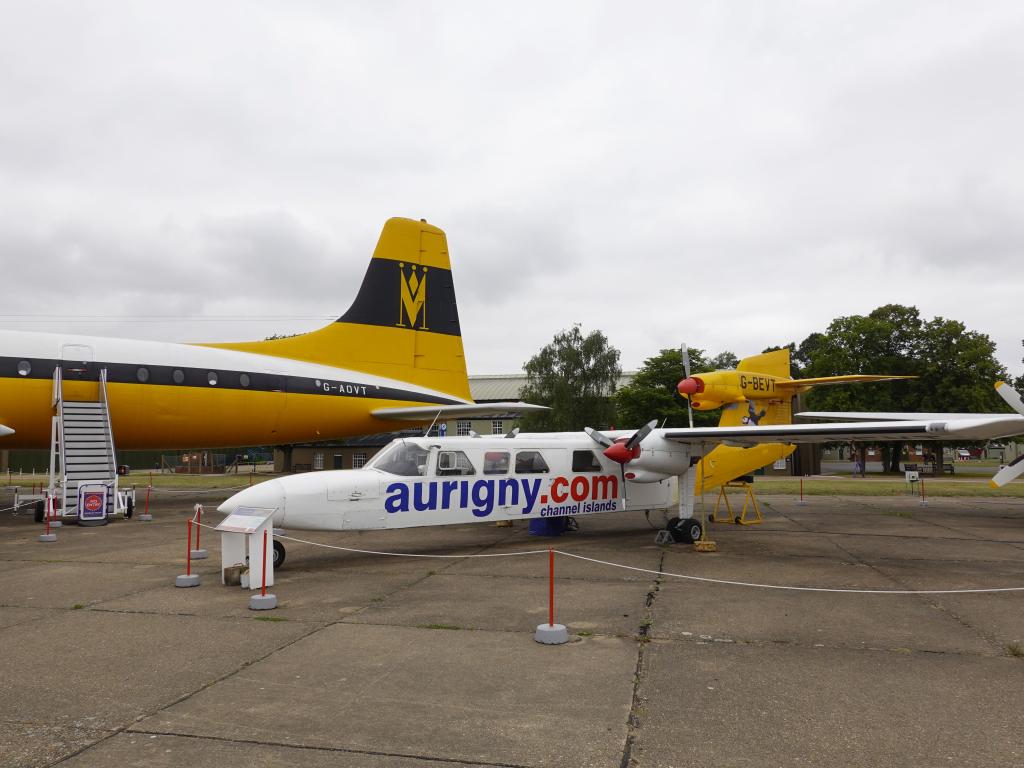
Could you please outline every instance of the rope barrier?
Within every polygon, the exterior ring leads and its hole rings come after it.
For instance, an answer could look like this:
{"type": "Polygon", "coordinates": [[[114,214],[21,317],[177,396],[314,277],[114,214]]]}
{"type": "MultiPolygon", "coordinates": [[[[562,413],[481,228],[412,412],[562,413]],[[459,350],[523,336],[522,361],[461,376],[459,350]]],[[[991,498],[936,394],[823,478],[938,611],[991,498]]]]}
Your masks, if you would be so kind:
{"type": "MultiPolygon", "coordinates": [[[[284,535],[275,535],[275,538],[338,551],[393,557],[449,559],[494,558],[553,553],[558,555],[602,565],[659,576],[670,577],[706,583],[753,588],[806,592],[893,595],[981,594],[986,593],[1024,592],[1024,587],[978,588],[935,590],[891,590],[814,587],[779,585],[710,578],[631,566],[598,559],[560,550],[545,549],[514,552],[453,555],[386,552],[345,547],[306,540],[284,535]]],[[[198,523],[193,516],[193,522],[197,525],[215,530],[214,526],[198,523]]]]}

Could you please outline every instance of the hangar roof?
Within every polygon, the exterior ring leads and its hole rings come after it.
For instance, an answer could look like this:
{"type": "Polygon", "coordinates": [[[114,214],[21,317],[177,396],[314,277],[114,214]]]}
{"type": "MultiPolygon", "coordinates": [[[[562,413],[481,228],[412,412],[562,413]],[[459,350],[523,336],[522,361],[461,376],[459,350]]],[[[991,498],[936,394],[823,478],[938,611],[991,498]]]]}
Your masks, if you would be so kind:
{"type": "MultiPolygon", "coordinates": [[[[520,392],[526,383],[527,377],[525,373],[517,373],[515,374],[504,374],[470,375],[469,380],[471,394],[475,402],[485,402],[515,401],[520,399],[520,392]]],[[[617,382],[617,389],[631,382],[635,372],[624,372],[617,382]]]]}

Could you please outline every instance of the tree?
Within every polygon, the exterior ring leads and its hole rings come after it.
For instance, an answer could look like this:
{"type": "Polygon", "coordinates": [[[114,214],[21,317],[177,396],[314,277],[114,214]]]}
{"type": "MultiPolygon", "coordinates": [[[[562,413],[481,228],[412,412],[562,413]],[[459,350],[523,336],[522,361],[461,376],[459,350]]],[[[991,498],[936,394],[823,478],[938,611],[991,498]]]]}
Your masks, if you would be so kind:
{"type": "MultiPolygon", "coordinates": [[[[717,370],[735,369],[739,363],[739,359],[735,354],[730,351],[725,351],[707,360],[707,371],[717,370]]],[[[693,362],[693,356],[691,351],[691,370],[693,370],[692,366],[693,362]]]]}
{"type": "MultiPolygon", "coordinates": [[[[855,315],[834,319],[824,334],[812,334],[798,347],[798,355],[807,360],[801,376],[810,377],[860,373],[914,375],[915,380],[853,386],[821,387],[807,394],[808,410],[847,411],[946,412],[983,412],[1000,410],[1001,401],[992,386],[994,381],[1006,377],[1006,369],[995,359],[995,344],[987,335],[967,330],[963,323],[938,317],[925,322],[916,307],[891,304],[880,307],[865,316],[855,315]]],[[[893,444],[886,452],[888,471],[899,471],[901,444],[893,444]]]]}
{"type": "Polygon", "coordinates": [[[528,380],[521,394],[522,400],[550,407],[550,411],[525,415],[521,422],[525,431],[575,431],[587,426],[604,428],[612,424],[615,413],[611,399],[622,373],[619,363],[620,352],[610,345],[606,336],[599,330],[584,336],[578,323],[570,329],[559,332],[552,341],[524,365],[528,380]]]}
{"type": "MultiPolygon", "coordinates": [[[[670,427],[686,427],[688,423],[686,400],[677,392],[676,385],[684,376],[681,352],[677,349],[663,349],[655,356],[647,359],[628,385],[624,386],[615,393],[615,401],[618,423],[621,428],[635,428],[653,419],[670,427]]],[[[707,360],[702,349],[690,349],[691,374],[721,369],[731,361],[733,366],[738,362],[732,353],[724,352],[707,360]]],[[[719,411],[708,412],[694,411],[694,426],[711,426],[718,423],[719,411]]]]}

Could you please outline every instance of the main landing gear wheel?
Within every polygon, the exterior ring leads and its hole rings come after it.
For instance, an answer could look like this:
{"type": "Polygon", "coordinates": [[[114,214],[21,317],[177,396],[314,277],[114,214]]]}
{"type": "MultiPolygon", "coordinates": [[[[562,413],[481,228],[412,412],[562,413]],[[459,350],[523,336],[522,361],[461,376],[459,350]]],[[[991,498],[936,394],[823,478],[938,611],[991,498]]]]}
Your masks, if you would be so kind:
{"type": "Polygon", "coordinates": [[[280,542],[274,539],[273,544],[273,566],[275,570],[281,567],[285,561],[286,553],[284,545],[280,542]]]}
{"type": "Polygon", "coordinates": [[[46,509],[45,508],[45,500],[39,500],[35,502],[34,515],[34,521],[37,523],[43,523],[45,520],[46,509]]]}
{"type": "Polygon", "coordinates": [[[124,515],[126,519],[131,519],[133,515],[134,511],[134,500],[129,496],[126,500],[126,504],[125,511],[124,515]]]}
{"type": "Polygon", "coordinates": [[[702,530],[701,522],[693,518],[674,518],[668,522],[666,528],[672,536],[674,541],[681,543],[693,543],[701,538],[702,530]]]}

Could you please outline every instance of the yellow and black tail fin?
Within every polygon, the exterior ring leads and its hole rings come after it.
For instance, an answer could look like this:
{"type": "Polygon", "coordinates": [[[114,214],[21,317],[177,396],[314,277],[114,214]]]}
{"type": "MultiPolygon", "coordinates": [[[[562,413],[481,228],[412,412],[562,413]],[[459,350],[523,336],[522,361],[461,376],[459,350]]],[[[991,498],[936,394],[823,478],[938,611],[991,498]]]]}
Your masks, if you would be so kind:
{"type": "Polygon", "coordinates": [[[426,387],[465,400],[471,400],[446,236],[442,230],[422,221],[394,217],[385,223],[365,276],[351,307],[336,321],[323,329],[291,337],[253,342],[210,344],[209,346],[293,359],[369,373],[426,387]]]}

